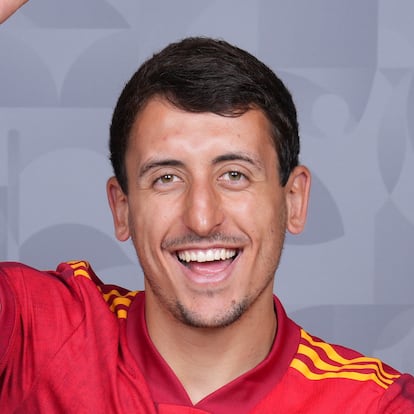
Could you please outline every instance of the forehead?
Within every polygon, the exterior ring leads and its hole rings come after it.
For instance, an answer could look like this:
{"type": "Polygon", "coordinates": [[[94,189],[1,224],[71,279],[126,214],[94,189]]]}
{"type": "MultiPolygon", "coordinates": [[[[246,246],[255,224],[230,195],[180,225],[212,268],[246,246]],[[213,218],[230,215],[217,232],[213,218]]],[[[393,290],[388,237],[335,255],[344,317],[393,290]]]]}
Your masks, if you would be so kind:
{"type": "Polygon", "coordinates": [[[258,157],[269,152],[276,154],[271,132],[270,123],[262,111],[258,109],[251,109],[238,116],[223,116],[208,112],[202,113],[189,112],[176,107],[164,99],[156,97],[150,100],[138,114],[131,130],[130,139],[127,155],[143,158],[175,151],[184,156],[185,154],[195,156],[215,152],[225,151],[254,152],[258,157]]]}

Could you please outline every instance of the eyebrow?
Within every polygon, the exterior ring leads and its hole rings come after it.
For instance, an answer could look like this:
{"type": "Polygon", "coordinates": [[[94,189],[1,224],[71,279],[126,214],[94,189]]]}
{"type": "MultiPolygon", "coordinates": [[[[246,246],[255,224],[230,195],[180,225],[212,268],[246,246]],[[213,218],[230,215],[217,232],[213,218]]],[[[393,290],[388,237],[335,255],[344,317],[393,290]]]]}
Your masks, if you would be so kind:
{"type": "Polygon", "coordinates": [[[141,177],[146,174],[149,170],[156,168],[170,166],[179,167],[183,167],[184,163],[181,161],[174,159],[153,159],[143,164],[139,171],[139,177],[141,177]]]}
{"type": "Polygon", "coordinates": [[[237,152],[233,153],[227,153],[219,156],[213,159],[213,165],[228,161],[244,161],[259,169],[263,169],[263,165],[262,161],[255,157],[253,157],[245,153],[237,152]]]}
{"type": "MultiPolygon", "coordinates": [[[[247,162],[256,168],[261,169],[263,168],[263,163],[259,159],[252,157],[248,154],[239,152],[229,153],[223,154],[214,158],[211,165],[216,165],[224,162],[231,161],[242,161],[247,162]]],[[[164,167],[183,167],[186,165],[182,161],[175,159],[153,159],[143,164],[139,171],[139,177],[143,176],[150,170],[155,168],[164,167]]]]}

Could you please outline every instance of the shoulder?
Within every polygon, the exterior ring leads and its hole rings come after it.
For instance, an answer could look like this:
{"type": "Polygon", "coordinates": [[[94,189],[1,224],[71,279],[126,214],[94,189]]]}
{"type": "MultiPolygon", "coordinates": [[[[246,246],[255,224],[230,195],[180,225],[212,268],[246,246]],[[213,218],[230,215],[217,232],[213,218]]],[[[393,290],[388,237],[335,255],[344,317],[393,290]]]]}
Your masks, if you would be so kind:
{"type": "MultiPolygon", "coordinates": [[[[64,300],[73,301],[78,295],[78,290],[75,278],[78,264],[85,263],[85,267],[90,267],[84,262],[73,262],[61,263],[56,270],[39,270],[21,263],[10,262],[0,263],[0,285],[2,289],[9,289],[11,296],[16,298],[16,302],[21,306],[35,304],[40,301],[45,301],[51,304],[64,300]]],[[[88,275],[87,269],[84,273],[85,277],[88,275]]],[[[90,280],[93,279],[91,270],[90,280]]]]}
{"type": "Polygon", "coordinates": [[[297,352],[290,366],[294,368],[307,378],[314,380],[321,380],[329,378],[341,378],[348,379],[362,383],[367,382],[373,382],[380,387],[385,389],[401,375],[400,373],[385,364],[377,358],[367,357],[353,350],[343,346],[331,344],[309,334],[301,328],[301,337],[297,352]]]}
{"type": "Polygon", "coordinates": [[[84,310],[81,304],[81,296],[79,290],[73,282],[73,271],[69,265],[63,265],[55,271],[41,271],[20,263],[0,263],[0,324],[2,331],[0,339],[0,367],[13,359],[15,364],[19,355],[30,355],[31,363],[35,366],[40,366],[44,361],[43,357],[56,351],[60,346],[84,320],[84,310]],[[36,353],[32,355],[35,349],[36,353]]]}
{"type": "Polygon", "coordinates": [[[5,279],[16,289],[21,288],[21,285],[32,285],[34,286],[39,283],[43,283],[49,285],[58,285],[62,283],[65,284],[75,275],[76,263],[88,263],[86,262],[66,262],[59,265],[56,270],[39,270],[25,264],[16,262],[0,262],[0,278],[5,279]]]}
{"type": "Polygon", "coordinates": [[[99,279],[86,261],[74,261],[60,264],[55,271],[43,271],[18,263],[0,263],[0,323],[2,334],[0,338],[0,363],[14,349],[20,348],[30,344],[41,343],[41,349],[50,354],[49,350],[58,349],[60,345],[76,331],[78,336],[88,336],[92,330],[106,334],[110,331],[115,338],[119,328],[119,321],[126,318],[129,307],[136,293],[113,285],[106,285],[99,279]]]}
{"type": "Polygon", "coordinates": [[[21,312],[38,307],[39,311],[46,310],[50,311],[54,308],[61,313],[63,309],[71,308],[69,314],[65,316],[72,320],[78,311],[82,313],[87,308],[93,309],[95,314],[102,308],[104,312],[109,310],[120,318],[126,318],[128,308],[137,292],[132,292],[119,286],[104,284],[95,273],[87,261],[71,261],[59,264],[56,270],[39,270],[20,263],[10,262],[0,263],[0,301],[4,307],[18,307],[21,312]]]}
{"type": "Polygon", "coordinates": [[[118,356],[121,326],[126,326],[116,317],[117,311],[126,313],[131,293],[121,288],[106,285],[101,282],[87,262],[80,261],[60,264],[55,271],[42,271],[17,263],[0,263],[0,378],[5,379],[0,388],[0,406],[4,401],[19,404],[34,389],[34,384],[49,387],[61,387],[64,383],[63,378],[74,375],[79,377],[80,385],[85,378],[81,377],[90,361],[89,371],[96,374],[115,361],[118,356]]]}
{"type": "MultiPolygon", "coordinates": [[[[59,323],[64,321],[66,326],[76,324],[82,317],[82,294],[75,279],[75,270],[70,263],[63,263],[54,271],[42,271],[20,263],[7,262],[0,264],[0,298],[3,322],[7,314],[9,322],[12,317],[16,321],[20,320],[23,325],[37,323],[42,324],[46,321],[59,323]]],[[[91,282],[91,289],[96,289],[91,282]]]]}
{"type": "Polygon", "coordinates": [[[301,328],[300,342],[295,356],[291,362],[290,367],[309,384],[328,398],[332,397],[336,404],[348,407],[355,403],[355,411],[349,412],[382,412],[387,406],[392,407],[392,412],[414,412],[414,378],[410,375],[404,375],[376,358],[365,356],[358,352],[343,346],[331,344],[309,334],[301,328]],[[411,408],[412,411],[403,411],[411,408]],[[400,411],[398,407],[403,407],[400,411]]]}

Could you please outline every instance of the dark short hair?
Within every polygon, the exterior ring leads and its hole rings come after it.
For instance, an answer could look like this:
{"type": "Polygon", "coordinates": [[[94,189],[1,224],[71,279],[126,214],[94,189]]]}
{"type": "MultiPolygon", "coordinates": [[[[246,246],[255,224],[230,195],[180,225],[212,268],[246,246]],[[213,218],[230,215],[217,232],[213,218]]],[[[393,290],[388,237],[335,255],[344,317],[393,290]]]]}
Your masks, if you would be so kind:
{"type": "Polygon", "coordinates": [[[271,125],[271,134],[279,160],[280,178],[281,185],[285,185],[293,168],[298,165],[299,139],[296,110],[290,93],[282,82],[269,67],[247,52],[222,40],[200,37],[190,37],[169,45],[142,64],[123,89],[114,111],[110,131],[110,157],[116,178],[124,192],[128,191],[125,163],[125,156],[132,127],[139,112],[150,99],[156,96],[164,98],[178,108],[194,113],[210,112],[224,116],[238,116],[253,108],[262,110],[271,125]]]}

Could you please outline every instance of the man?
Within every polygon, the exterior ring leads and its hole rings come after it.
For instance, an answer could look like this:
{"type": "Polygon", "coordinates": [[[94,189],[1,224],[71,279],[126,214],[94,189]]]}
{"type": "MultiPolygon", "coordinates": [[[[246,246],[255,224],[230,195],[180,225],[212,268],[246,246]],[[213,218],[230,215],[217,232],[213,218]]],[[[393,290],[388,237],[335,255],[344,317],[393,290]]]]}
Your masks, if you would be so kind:
{"type": "Polygon", "coordinates": [[[63,263],[55,272],[42,272],[17,264],[3,264],[0,275],[1,330],[0,345],[0,405],[6,412],[21,413],[276,413],[414,413],[414,378],[401,374],[377,360],[339,346],[330,345],[308,334],[287,317],[278,299],[273,296],[273,283],[286,232],[298,233],[304,228],[310,185],[310,172],[298,163],[299,139],[295,108],[288,90],[270,69],[248,53],[222,41],[192,37],[170,45],[143,64],[126,85],[115,108],[111,126],[110,148],[115,177],[108,180],[107,191],[117,238],[123,242],[131,238],[145,275],[145,293],[130,292],[115,286],[103,285],[86,262],[63,263]]]}

